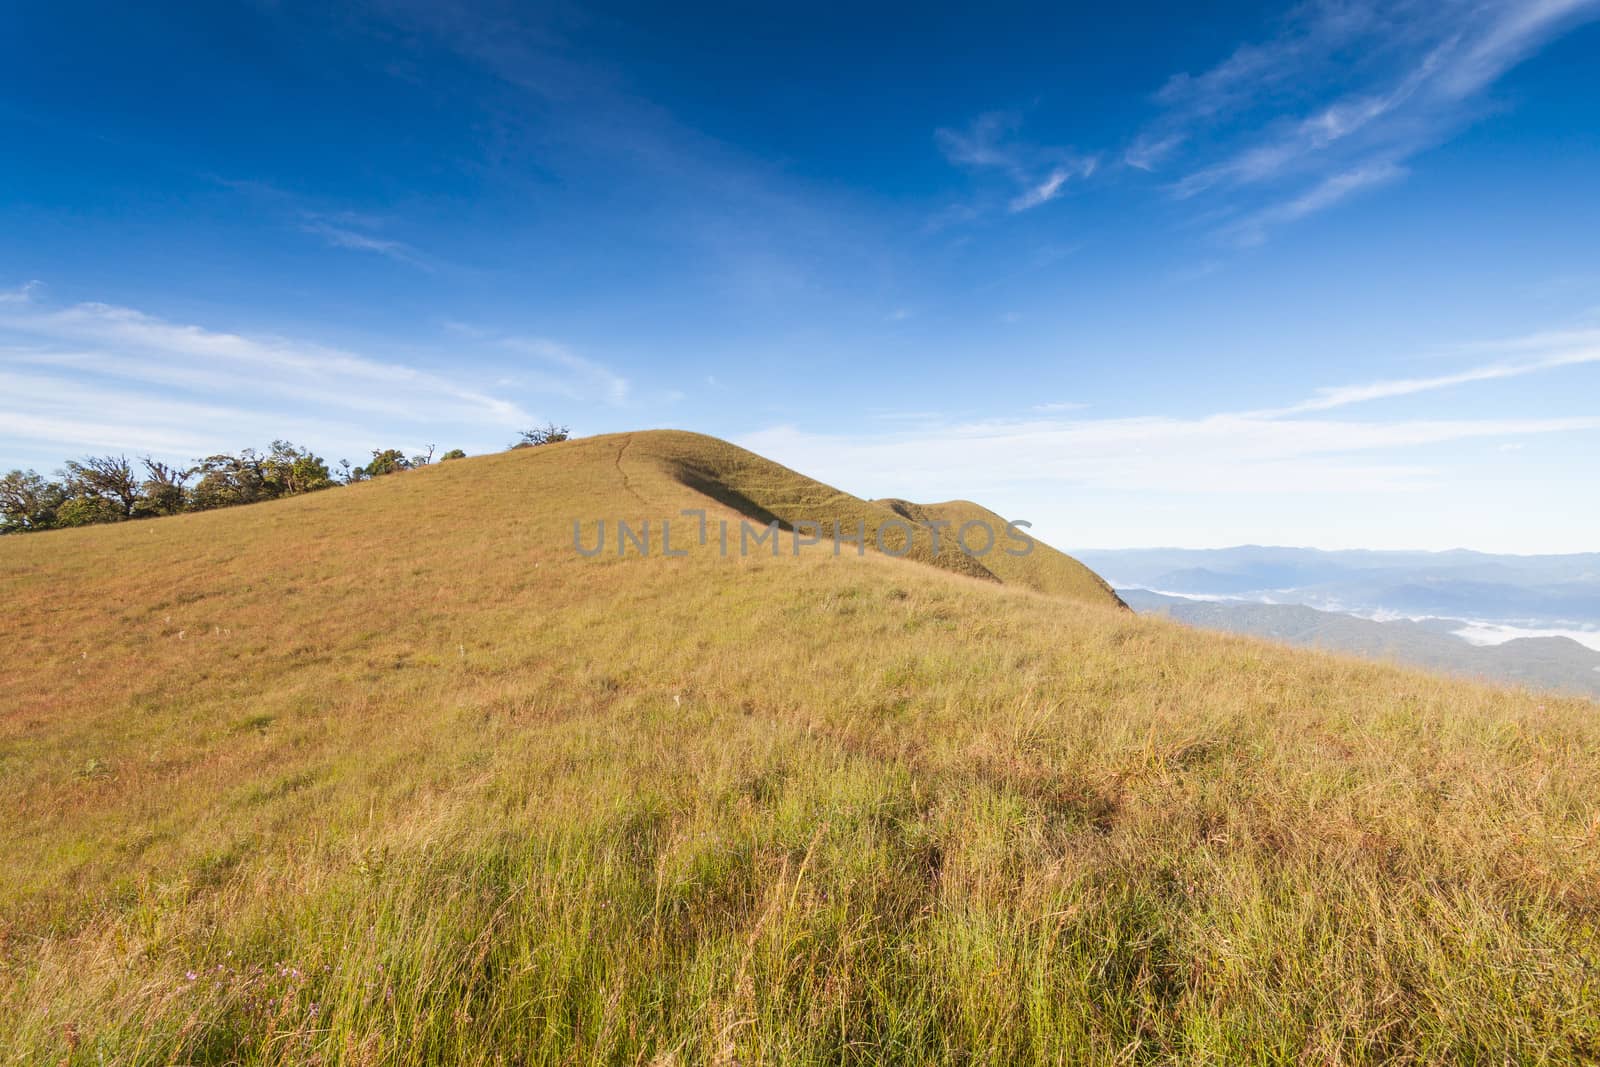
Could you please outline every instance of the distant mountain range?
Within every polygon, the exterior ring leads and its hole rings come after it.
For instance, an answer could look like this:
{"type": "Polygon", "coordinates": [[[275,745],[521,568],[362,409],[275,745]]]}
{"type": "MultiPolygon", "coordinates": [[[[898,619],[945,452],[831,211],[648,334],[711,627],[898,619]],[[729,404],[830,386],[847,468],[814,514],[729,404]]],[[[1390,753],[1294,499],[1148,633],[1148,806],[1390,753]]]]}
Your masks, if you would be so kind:
{"type": "Polygon", "coordinates": [[[1494,555],[1461,550],[1446,552],[1323,551],[1307,549],[1245,546],[1216,550],[1153,549],[1076,552],[1076,556],[1105,577],[1135,611],[1162,613],[1195,626],[1263,636],[1292,643],[1405,662],[1453,673],[1600,696],[1600,553],[1551,556],[1494,555]]]}

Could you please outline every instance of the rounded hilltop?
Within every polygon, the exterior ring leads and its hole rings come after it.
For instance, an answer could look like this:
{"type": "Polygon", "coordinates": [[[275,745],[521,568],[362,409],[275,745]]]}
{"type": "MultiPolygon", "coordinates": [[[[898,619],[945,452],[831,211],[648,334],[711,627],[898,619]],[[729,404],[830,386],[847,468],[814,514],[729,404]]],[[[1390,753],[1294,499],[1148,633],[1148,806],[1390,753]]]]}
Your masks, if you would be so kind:
{"type": "Polygon", "coordinates": [[[836,527],[850,537],[859,529],[870,547],[881,542],[893,553],[956,573],[1084,603],[1123,606],[1111,587],[1088,567],[1011,525],[1007,519],[969,500],[921,505],[898,499],[867,500],[850,494],[730,442],[711,436],[682,430],[662,429],[602,435],[564,443],[560,453],[546,452],[548,462],[562,454],[564,464],[595,468],[602,476],[609,462],[619,486],[632,498],[678,504],[685,489],[706,499],[682,507],[723,506],[749,521],[764,525],[776,520],[783,530],[794,530],[797,524],[817,524],[826,536],[836,527]],[[959,534],[967,524],[977,524],[965,540],[959,534]],[[907,529],[912,544],[904,546],[907,529]]]}

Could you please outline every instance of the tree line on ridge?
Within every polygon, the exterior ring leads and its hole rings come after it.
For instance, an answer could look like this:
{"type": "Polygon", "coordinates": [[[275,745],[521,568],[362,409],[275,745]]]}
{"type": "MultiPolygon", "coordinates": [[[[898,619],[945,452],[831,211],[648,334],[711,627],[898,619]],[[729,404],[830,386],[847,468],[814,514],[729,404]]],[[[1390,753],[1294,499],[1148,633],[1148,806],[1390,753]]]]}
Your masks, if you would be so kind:
{"type": "MultiPolygon", "coordinates": [[[[204,511],[305,494],[421,468],[434,462],[433,445],[425,453],[408,456],[399,448],[374,449],[369,462],[357,467],[342,459],[335,470],[308,448],[277,439],[263,452],[250,447],[235,453],[216,453],[182,468],[145,456],[136,465],[124,455],[91,456],[68,462],[50,479],[33,470],[13,470],[0,477],[0,534],[48,530],[204,511]]],[[[569,428],[553,424],[521,433],[512,450],[568,440],[569,428]]],[[[463,449],[452,449],[437,458],[441,462],[465,458],[463,449]]]]}

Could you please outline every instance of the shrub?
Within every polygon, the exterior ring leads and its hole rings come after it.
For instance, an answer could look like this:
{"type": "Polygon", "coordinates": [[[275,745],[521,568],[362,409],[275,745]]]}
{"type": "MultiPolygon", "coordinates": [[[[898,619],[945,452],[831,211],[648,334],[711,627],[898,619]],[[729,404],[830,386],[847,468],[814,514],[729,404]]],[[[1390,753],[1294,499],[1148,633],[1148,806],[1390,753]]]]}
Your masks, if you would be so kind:
{"type": "Polygon", "coordinates": [[[550,422],[543,427],[522,431],[518,441],[511,446],[512,450],[521,448],[534,447],[569,440],[570,428],[550,422]]]}

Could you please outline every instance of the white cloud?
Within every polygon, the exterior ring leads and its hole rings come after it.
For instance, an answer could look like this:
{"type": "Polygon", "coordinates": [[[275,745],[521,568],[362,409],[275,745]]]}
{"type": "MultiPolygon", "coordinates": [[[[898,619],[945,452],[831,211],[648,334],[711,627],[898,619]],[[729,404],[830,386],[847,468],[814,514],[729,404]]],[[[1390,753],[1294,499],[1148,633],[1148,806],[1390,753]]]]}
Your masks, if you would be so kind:
{"type": "Polygon", "coordinates": [[[473,340],[484,340],[490,336],[488,332],[472,324],[453,319],[446,318],[439,321],[440,328],[450,333],[473,340]]]}
{"type": "Polygon", "coordinates": [[[1054,170],[1041,182],[1024,191],[1010,202],[1009,210],[1014,213],[1022,212],[1041,205],[1056,198],[1070,175],[1068,171],[1059,168],[1054,170]]]}
{"type": "MultiPolygon", "coordinates": [[[[1016,137],[1022,121],[1014,114],[992,112],[980,116],[963,129],[942,128],[935,131],[935,138],[942,152],[951,163],[976,172],[996,171],[1004,175],[1008,184],[1016,190],[1007,201],[1007,210],[1014,214],[1027,211],[1056,199],[1064,192],[1069,180],[1089,178],[1098,167],[1098,157],[1081,155],[1070,150],[1029,143],[1016,137]]],[[[963,222],[979,213],[971,207],[958,208],[963,222]]],[[[951,220],[948,212],[937,221],[943,226],[951,220]]]]}
{"type": "Polygon", "coordinates": [[[1173,270],[1171,277],[1175,281],[1187,283],[1197,281],[1215,274],[1223,269],[1224,265],[1222,261],[1215,259],[1208,259],[1173,270]]]}
{"type": "Polygon", "coordinates": [[[1543,331],[1519,337],[1482,342],[1461,346],[1463,351],[1489,351],[1512,352],[1539,351],[1564,351],[1570,354],[1577,351],[1592,348],[1600,349],[1600,329],[1575,329],[1577,330],[1543,331]]]}
{"type": "Polygon", "coordinates": [[[1314,3],[1300,4],[1281,20],[1277,33],[1267,41],[1241,44],[1223,61],[1198,75],[1179,73],[1170,77],[1155,98],[1186,125],[1198,125],[1249,107],[1261,96],[1278,90],[1317,71],[1323,58],[1375,29],[1378,21],[1374,5],[1360,2],[1314,3]]]}
{"type": "MultiPolygon", "coordinates": [[[[402,443],[408,448],[422,448],[440,433],[492,435],[481,443],[487,447],[506,432],[538,423],[540,419],[493,385],[326,345],[273,336],[233,333],[173,322],[129,308],[91,302],[56,309],[20,299],[0,301],[0,433],[14,440],[13,448],[44,440],[75,449],[147,450],[180,460],[214,449],[296,435],[320,449],[342,448],[355,457],[374,445],[402,443]]],[[[619,404],[629,391],[627,379],[553,341],[512,339],[507,346],[545,367],[533,389],[523,382],[516,390],[619,404]]]]}
{"type": "Polygon", "coordinates": [[[1264,240],[1269,230],[1327,209],[1364,190],[1393,182],[1405,176],[1406,169],[1388,161],[1375,161],[1326,178],[1311,188],[1281,203],[1264,208],[1222,228],[1222,233],[1241,245],[1258,244],[1264,240]]]}
{"type": "Polygon", "coordinates": [[[1264,416],[1277,417],[1328,410],[1353,404],[1416,394],[1476,382],[1510,378],[1563,367],[1600,362],[1600,347],[1556,354],[1540,360],[1516,364],[1495,364],[1471,368],[1452,374],[1418,378],[1388,380],[1358,385],[1320,388],[1312,398],[1285,408],[1256,413],[1264,416]]]}
{"type": "Polygon", "coordinates": [[[599,364],[578,355],[565,345],[547,339],[510,337],[500,342],[503,347],[532,357],[573,373],[566,378],[568,384],[560,390],[573,399],[582,399],[596,392],[609,404],[618,405],[626,403],[631,385],[628,380],[599,364]]]}
{"type": "Polygon", "coordinates": [[[1461,99],[1483,89],[1554,36],[1600,13],[1600,6],[1593,0],[1529,0],[1525,2],[1498,6],[1498,17],[1491,20],[1486,31],[1466,43],[1452,59],[1441,80],[1444,93],[1461,99]]]}
{"type": "Polygon", "coordinates": [[[35,444],[47,442],[63,456],[74,451],[102,451],[151,452],[167,458],[189,459],[226,447],[238,447],[282,437],[314,443],[318,448],[343,447],[348,455],[357,456],[377,442],[352,432],[348,422],[335,422],[282,412],[265,412],[230,403],[228,399],[178,398],[161,392],[147,393],[130,391],[124,383],[64,382],[56,376],[0,370],[0,434],[35,444]]]}
{"type": "MultiPolygon", "coordinates": [[[[1304,402],[1277,409],[1182,417],[1160,415],[1090,419],[1059,416],[1075,405],[1042,403],[1035,418],[931,422],[908,431],[861,437],[808,433],[787,425],[748,436],[739,442],[781,461],[797,462],[826,481],[857,486],[873,495],[922,493],[947,496],[952,489],[1046,483],[1061,489],[1255,495],[1402,492],[1429,485],[1438,476],[1434,465],[1411,457],[1418,450],[1476,440],[1496,441],[1542,435],[1591,434],[1600,431],[1600,416],[1345,420],[1306,416],[1360,403],[1600,361],[1600,346],[1553,352],[1536,361],[1478,367],[1453,374],[1320,389],[1304,402]]],[[[1541,337],[1584,337],[1581,333],[1541,337]]]]}
{"type": "Polygon", "coordinates": [[[60,310],[0,314],[0,328],[54,344],[26,355],[13,350],[10,358],[152,384],[180,387],[198,384],[216,388],[234,385],[246,395],[276,394],[325,402],[336,397],[339,405],[360,410],[407,412],[420,404],[422,410],[444,410],[509,424],[527,416],[513,403],[402,364],[374,360],[335,348],[273,337],[249,337],[169,322],[133,309],[86,302],[60,310]]]}
{"type": "Polygon", "coordinates": [[[330,247],[356,251],[370,252],[419,269],[429,271],[434,269],[432,264],[421,252],[404,242],[375,236],[318,220],[314,220],[301,226],[305,232],[322,237],[330,247]]]}
{"type": "Polygon", "coordinates": [[[22,304],[31,303],[35,295],[42,287],[42,283],[36,280],[32,280],[12,290],[0,290],[0,304],[22,304]]]}
{"type": "Polygon", "coordinates": [[[998,168],[1019,176],[1023,169],[1015,147],[1004,143],[1019,124],[1017,117],[1008,113],[992,112],[980,116],[971,122],[965,130],[941,128],[935,131],[935,138],[947,159],[955,164],[973,168],[998,168]]]}
{"type": "Polygon", "coordinates": [[[333,248],[376,254],[430,273],[439,266],[433,259],[415,247],[402,241],[382,236],[378,232],[392,223],[391,219],[358,211],[331,209],[266,182],[221,178],[213,179],[220,185],[248,199],[255,209],[278,217],[301,232],[321,238],[326,245],[333,248]]]}
{"type": "Polygon", "coordinates": [[[942,412],[929,410],[922,410],[918,411],[882,411],[872,413],[871,417],[878,420],[897,422],[934,422],[944,417],[942,412]]]}
{"type": "Polygon", "coordinates": [[[1135,141],[1124,151],[1123,159],[1126,164],[1139,170],[1153,171],[1178,148],[1186,138],[1184,134],[1174,133],[1163,135],[1151,133],[1145,133],[1136,137],[1135,141]]]}
{"type": "Polygon", "coordinates": [[[1322,0],[1296,7],[1267,41],[1239,46],[1226,60],[1202,74],[1173,76],[1156,97],[1164,112],[1136,135],[1123,156],[1130,165],[1149,169],[1184,144],[1221,146],[1221,158],[1189,160],[1190,171],[1170,187],[1175,196],[1187,199],[1213,190],[1232,194],[1266,183],[1298,183],[1304,187],[1226,234],[1259,241],[1268,228],[1298,219],[1342,201],[1351,191],[1403,177],[1407,160],[1446,139],[1480,112],[1475,101],[1510,69],[1556,37],[1600,13],[1600,0],[1535,0],[1523,3],[1481,3],[1476,0],[1440,0],[1436,3],[1381,4],[1371,0],[1322,0]],[[1298,110],[1284,107],[1283,100],[1312,101],[1298,110]]]}
{"type": "Polygon", "coordinates": [[[1183,199],[1220,184],[1243,185],[1267,181],[1298,165],[1310,154],[1320,152],[1357,133],[1396,109],[1413,96],[1437,63],[1436,55],[1430,55],[1421,66],[1399,85],[1380,95],[1354,94],[1326,106],[1316,113],[1290,125],[1286,131],[1276,134],[1222,162],[1197,171],[1173,185],[1173,193],[1183,199]]]}
{"type": "Polygon", "coordinates": [[[982,487],[1046,483],[1059,492],[1067,489],[1231,494],[1406,492],[1428,483],[1435,474],[1428,464],[1396,458],[1396,451],[1465,441],[1600,430],[1600,417],[1376,422],[1277,419],[1241,414],[1188,419],[1160,416],[1091,420],[1006,420],[925,428],[917,432],[862,437],[808,433],[787,425],[744,436],[739,443],[772,458],[800,466],[821,479],[878,495],[895,492],[936,496],[982,487]]]}

